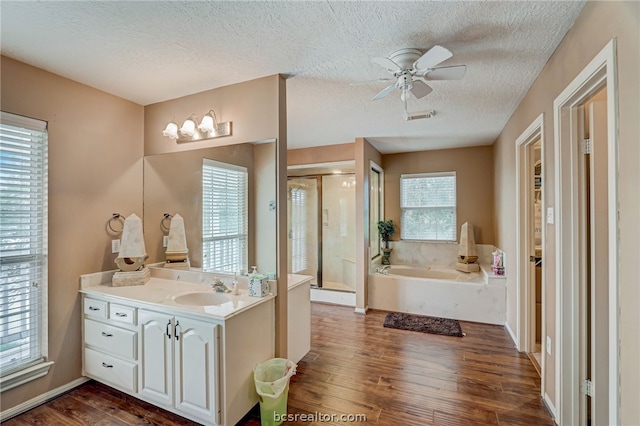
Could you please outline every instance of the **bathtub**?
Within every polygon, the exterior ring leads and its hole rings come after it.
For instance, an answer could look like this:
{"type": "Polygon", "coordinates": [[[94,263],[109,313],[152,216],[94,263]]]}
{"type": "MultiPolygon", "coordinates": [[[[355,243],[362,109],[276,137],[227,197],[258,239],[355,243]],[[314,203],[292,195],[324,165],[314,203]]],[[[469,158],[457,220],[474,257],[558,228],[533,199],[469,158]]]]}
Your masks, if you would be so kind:
{"type": "Polygon", "coordinates": [[[484,323],[504,325],[506,314],[506,280],[492,278],[484,271],[469,273],[460,272],[452,268],[433,266],[422,267],[398,265],[392,265],[387,274],[370,273],[368,284],[368,308],[441,317],[484,323]]]}

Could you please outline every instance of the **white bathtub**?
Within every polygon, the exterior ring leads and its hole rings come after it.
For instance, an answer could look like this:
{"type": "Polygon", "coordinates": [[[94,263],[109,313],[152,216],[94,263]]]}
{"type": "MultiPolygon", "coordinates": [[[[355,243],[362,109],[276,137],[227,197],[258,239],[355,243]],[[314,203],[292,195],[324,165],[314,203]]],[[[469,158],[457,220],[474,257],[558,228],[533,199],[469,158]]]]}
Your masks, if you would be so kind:
{"type": "Polygon", "coordinates": [[[373,273],[369,275],[368,308],[390,311],[411,313],[485,323],[504,325],[506,312],[506,289],[505,280],[490,279],[485,272],[463,273],[452,268],[440,267],[420,267],[393,265],[389,270],[389,274],[373,273]]]}

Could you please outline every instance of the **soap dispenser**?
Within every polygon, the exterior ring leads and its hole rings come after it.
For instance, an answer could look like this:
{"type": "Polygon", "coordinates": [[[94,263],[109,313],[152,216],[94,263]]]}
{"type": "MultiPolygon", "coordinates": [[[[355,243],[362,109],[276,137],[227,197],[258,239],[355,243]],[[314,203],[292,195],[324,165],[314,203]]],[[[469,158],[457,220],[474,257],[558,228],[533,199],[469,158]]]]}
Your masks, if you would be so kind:
{"type": "Polygon", "coordinates": [[[239,293],[237,277],[237,274],[234,274],[234,278],[232,282],[232,294],[234,295],[238,295],[239,293]]]}

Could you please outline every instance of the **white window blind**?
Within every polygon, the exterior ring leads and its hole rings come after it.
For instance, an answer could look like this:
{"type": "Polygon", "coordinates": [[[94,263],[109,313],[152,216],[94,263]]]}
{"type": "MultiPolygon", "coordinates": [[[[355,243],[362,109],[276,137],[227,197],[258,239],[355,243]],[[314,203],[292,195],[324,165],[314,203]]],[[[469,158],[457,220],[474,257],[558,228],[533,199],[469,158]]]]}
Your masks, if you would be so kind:
{"type": "Polygon", "coordinates": [[[304,271],[308,268],[307,249],[307,243],[306,232],[307,234],[306,213],[307,209],[306,202],[306,192],[304,188],[290,188],[291,200],[290,234],[291,256],[291,273],[298,273],[304,271]]]}
{"type": "Polygon", "coordinates": [[[248,174],[246,168],[230,164],[204,159],[202,180],[203,190],[203,270],[231,273],[247,271],[248,235],[248,174]]]}
{"type": "Polygon", "coordinates": [[[46,306],[47,260],[47,122],[1,112],[0,117],[0,364],[1,377],[5,377],[44,361],[46,353],[46,319],[44,315],[46,306]]]}
{"type": "Polygon", "coordinates": [[[439,173],[409,174],[401,175],[400,189],[401,193],[401,238],[407,240],[425,240],[456,241],[456,177],[455,172],[439,173]]]}

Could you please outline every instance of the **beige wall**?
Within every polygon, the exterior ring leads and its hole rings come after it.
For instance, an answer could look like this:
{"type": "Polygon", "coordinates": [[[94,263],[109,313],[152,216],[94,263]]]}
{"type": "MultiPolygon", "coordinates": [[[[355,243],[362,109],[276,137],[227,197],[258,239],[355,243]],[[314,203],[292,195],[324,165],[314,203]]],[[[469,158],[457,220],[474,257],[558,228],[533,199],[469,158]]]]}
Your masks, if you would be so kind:
{"type": "Polygon", "coordinates": [[[355,160],[355,143],[347,143],[345,144],[340,144],[309,148],[291,149],[287,151],[287,164],[290,166],[294,165],[317,164],[331,162],[355,160]]]}
{"type": "Polygon", "coordinates": [[[399,225],[393,240],[400,240],[400,230],[402,226],[400,218],[400,174],[455,171],[456,175],[458,237],[460,226],[465,222],[471,222],[474,226],[476,244],[494,244],[493,201],[493,146],[480,146],[476,147],[382,155],[385,185],[384,190],[385,220],[391,219],[399,225]]]}
{"type": "MultiPolygon", "coordinates": [[[[640,322],[640,287],[637,282],[638,244],[640,237],[640,192],[637,187],[640,180],[640,111],[639,107],[640,89],[640,2],[588,2],[577,20],[511,117],[494,146],[495,162],[495,207],[496,245],[504,249],[507,255],[516,253],[516,205],[515,140],[539,114],[544,113],[545,164],[543,181],[545,185],[545,199],[547,207],[553,207],[555,202],[554,183],[553,101],[576,76],[613,37],[617,39],[619,138],[618,166],[619,180],[619,240],[620,398],[620,421],[622,425],[640,425],[640,363],[637,358],[640,351],[640,334],[637,329],[640,322]]],[[[555,226],[546,224],[546,257],[545,277],[547,286],[545,303],[547,334],[555,341],[556,318],[555,281],[555,226]]],[[[548,356],[544,352],[546,373],[543,387],[552,402],[557,404],[554,386],[556,374],[555,353],[548,356]]],[[[515,288],[508,288],[507,320],[512,329],[516,329],[515,306],[515,288]]]]}
{"type": "Polygon", "coordinates": [[[278,109],[279,95],[277,89],[280,75],[271,76],[210,90],[158,103],[144,106],[144,155],[197,149],[206,147],[258,141],[276,138],[279,134],[278,121],[278,109]],[[198,142],[178,143],[161,134],[167,123],[174,121],[179,125],[192,114],[196,114],[199,119],[211,109],[215,111],[219,122],[232,121],[232,135],[198,142]]]}
{"type": "MultiPolygon", "coordinates": [[[[276,154],[275,143],[267,143],[254,145],[254,200],[250,209],[254,217],[254,225],[252,233],[255,239],[255,253],[251,265],[258,265],[258,271],[265,273],[275,273],[277,268],[276,236],[277,222],[276,211],[270,209],[270,203],[276,201],[276,154]]],[[[285,212],[287,207],[282,207],[285,212]]]]}
{"type": "Polygon", "coordinates": [[[364,138],[357,138],[355,142],[356,182],[356,218],[361,219],[356,221],[356,310],[359,312],[365,312],[368,307],[368,280],[370,260],[369,250],[370,244],[370,214],[369,210],[370,192],[370,170],[372,161],[379,165],[383,164],[383,158],[379,152],[364,138]]]}
{"type": "Polygon", "coordinates": [[[81,377],[81,305],[79,295],[79,275],[99,271],[115,269],[115,254],[111,254],[111,238],[117,238],[107,233],[106,224],[114,211],[126,215],[135,213],[142,218],[143,107],[89,87],[24,64],[3,56],[0,62],[2,91],[0,97],[0,106],[2,110],[47,121],[49,132],[49,252],[48,303],[49,357],[55,363],[47,376],[2,393],[2,410],[8,409],[81,377]]]}

